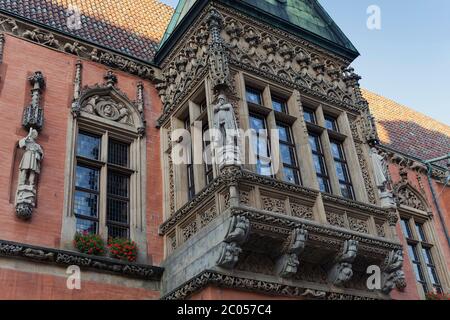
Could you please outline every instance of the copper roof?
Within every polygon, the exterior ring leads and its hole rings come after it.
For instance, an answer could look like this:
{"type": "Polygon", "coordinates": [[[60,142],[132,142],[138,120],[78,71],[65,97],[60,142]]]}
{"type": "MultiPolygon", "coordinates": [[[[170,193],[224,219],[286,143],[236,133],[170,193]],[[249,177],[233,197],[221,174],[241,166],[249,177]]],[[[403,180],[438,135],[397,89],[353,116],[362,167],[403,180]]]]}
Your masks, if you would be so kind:
{"type": "Polygon", "coordinates": [[[169,21],[174,11],[171,7],[154,0],[32,0],[0,0],[0,9],[4,10],[24,18],[29,19],[83,39],[144,60],[152,60],[169,21]],[[68,10],[70,5],[77,7],[81,14],[81,30],[70,30],[66,24],[71,11],[68,10]]]}

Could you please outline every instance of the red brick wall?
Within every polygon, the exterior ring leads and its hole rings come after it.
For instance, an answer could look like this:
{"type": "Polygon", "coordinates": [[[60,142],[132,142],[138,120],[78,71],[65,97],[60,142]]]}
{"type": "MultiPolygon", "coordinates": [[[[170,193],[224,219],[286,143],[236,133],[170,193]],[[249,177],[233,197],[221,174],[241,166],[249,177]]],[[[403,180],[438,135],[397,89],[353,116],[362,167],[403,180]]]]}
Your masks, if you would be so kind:
{"type": "Polygon", "coordinates": [[[0,281],[2,290],[0,290],[0,300],[11,300],[15,299],[24,300],[111,300],[132,300],[155,299],[159,299],[159,292],[140,288],[126,287],[90,281],[81,281],[81,290],[72,290],[68,289],[66,284],[67,278],[43,274],[22,272],[13,270],[0,269],[0,281]]]}
{"type": "MultiPolygon", "coordinates": [[[[443,258],[447,265],[447,269],[450,270],[450,250],[447,244],[443,227],[434,203],[430,186],[426,174],[419,174],[411,169],[408,173],[408,182],[422,194],[426,199],[431,208],[433,217],[432,221],[434,229],[438,238],[439,243],[435,243],[435,245],[439,245],[442,250],[443,258]]],[[[418,295],[415,277],[412,267],[410,257],[409,258],[406,248],[404,252],[405,259],[404,270],[406,275],[408,286],[403,294],[397,291],[394,292],[393,297],[397,299],[415,299],[419,297],[418,295]]],[[[447,191],[443,192],[440,200],[441,208],[445,217],[447,226],[448,227],[450,223],[450,193],[447,187],[447,191]]],[[[401,180],[399,167],[391,164],[390,171],[394,183],[401,180]]],[[[397,225],[397,233],[399,236],[401,242],[406,246],[406,242],[401,229],[399,225],[397,225]]],[[[437,192],[440,193],[442,189],[439,184],[433,181],[433,185],[437,192]]]]}
{"type": "MultiPolygon", "coordinates": [[[[77,57],[52,50],[6,35],[3,65],[0,65],[0,111],[2,115],[0,131],[0,239],[51,247],[59,247],[63,212],[67,128],[73,94],[73,81],[77,57]],[[44,127],[37,141],[43,148],[45,153],[39,180],[37,205],[31,221],[22,221],[15,217],[14,199],[17,183],[17,167],[20,156],[14,156],[17,142],[28,134],[21,126],[23,107],[30,102],[30,85],[27,78],[36,71],[42,71],[46,81],[46,89],[43,94],[44,127]]],[[[144,80],[145,110],[147,125],[147,237],[149,261],[159,265],[163,258],[163,245],[162,238],[158,236],[157,229],[162,222],[162,191],[159,131],[154,127],[161,110],[161,104],[155,88],[150,82],[144,80]]],[[[95,298],[96,294],[106,298],[105,292],[110,292],[110,298],[114,298],[152,297],[148,292],[136,290],[122,289],[118,286],[109,286],[92,283],[86,285],[93,293],[66,292],[61,291],[58,278],[41,275],[0,270],[0,283],[10,289],[1,291],[0,298],[41,298],[95,298]]],[[[104,82],[103,77],[107,70],[105,66],[88,61],[83,61],[83,86],[104,82]]],[[[132,100],[136,100],[136,88],[139,78],[117,71],[118,87],[132,100]]]]}

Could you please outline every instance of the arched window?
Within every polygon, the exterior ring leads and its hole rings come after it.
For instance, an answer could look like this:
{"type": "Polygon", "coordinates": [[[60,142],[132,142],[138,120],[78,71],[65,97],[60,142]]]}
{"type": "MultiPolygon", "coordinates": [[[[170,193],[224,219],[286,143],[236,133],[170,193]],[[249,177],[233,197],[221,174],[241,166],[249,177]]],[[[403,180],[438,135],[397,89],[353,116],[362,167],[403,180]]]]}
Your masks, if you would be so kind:
{"type": "Polygon", "coordinates": [[[443,277],[446,269],[438,243],[439,243],[434,227],[431,212],[431,208],[425,198],[407,181],[403,181],[394,187],[397,200],[399,207],[401,229],[406,242],[408,255],[419,287],[419,291],[424,295],[432,292],[443,293],[445,289],[445,277],[443,277]]]}
{"type": "Polygon", "coordinates": [[[110,238],[128,238],[138,243],[140,250],[146,250],[145,231],[145,134],[145,122],[143,112],[143,86],[140,82],[137,87],[137,99],[134,103],[116,87],[117,80],[113,72],[107,72],[106,83],[84,88],[74,102],[72,106],[73,117],[70,121],[67,149],[67,161],[65,218],[63,224],[62,235],[63,243],[68,247],[76,232],[86,232],[100,235],[106,240],[110,238]]]}

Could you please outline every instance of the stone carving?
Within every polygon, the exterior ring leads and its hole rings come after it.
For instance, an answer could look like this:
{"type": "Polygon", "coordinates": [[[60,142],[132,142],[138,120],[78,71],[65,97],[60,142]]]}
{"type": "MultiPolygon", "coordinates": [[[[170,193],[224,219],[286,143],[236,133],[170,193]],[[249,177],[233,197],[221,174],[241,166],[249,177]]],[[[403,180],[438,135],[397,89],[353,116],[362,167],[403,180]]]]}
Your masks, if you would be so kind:
{"type": "Polygon", "coordinates": [[[327,300],[374,300],[374,298],[340,293],[324,291],[294,286],[254,279],[239,277],[232,275],[225,275],[217,272],[205,271],[187,282],[182,286],[176,289],[163,297],[164,300],[185,300],[194,293],[210,285],[236,289],[275,295],[293,297],[310,296],[314,296],[317,298],[323,298],[327,300]]]}
{"type": "Polygon", "coordinates": [[[369,234],[368,224],[366,220],[359,219],[354,217],[348,217],[349,225],[350,229],[359,232],[369,234]]]}
{"type": "Polygon", "coordinates": [[[343,248],[343,252],[336,257],[334,264],[331,268],[328,275],[328,280],[337,286],[341,286],[347,282],[352,278],[353,274],[352,265],[357,255],[358,249],[358,241],[352,240],[345,240],[343,248]]]}
{"type": "Polygon", "coordinates": [[[399,290],[403,290],[406,286],[406,282],[405,275],[402,269],[404,260],[403,255],[403,250],[399,249],[390,252],[386,259],[383,269],[382,278],[382,293],[389,294],[396,286],[399,290]]]}
{"type": "Polygon", "coordinates": [[[385,156],[381,155],[378,150],[374,147],[372,147],[370,153],[372,163],[374,170],[374,174],[375,180],[378,190],[382,207],[387,208],[395,208],[396,206],[393,195],[391,185],[391,181],[387,162],[385,156]]]}
{"type": "Polygon", "coordinates": [[[32,86],[31,93],[31,103],[24,108],[22,123],[22,125],[27,131],[32,127],[38,131],[42,129],[44,123],[44,119],[43,110],[40,104],[42,91],[44,90],[45,86],[45,81],[42,72],[36,71],[28,80],[32,86]]]}
{"type": "Polygon", "coordinates": [[[196,220],[193,220],[184,227],[182,228],[182,232],[183,240],[184,242],[188,240],[190,238],[198,231],[197,222],[196,220]]]}
{"type": "Polygon", "coordinates": [[[135,125],[134,124],[129,111],[123,103],[118,102],[114,101],[110,96],[104,96],[94,95],[82,105],[81,110],[82,111],[92,114],[95,114],[103,118],[132,126],[135,125]]]}
{"type": "Polygon", "coordinates": [[[228,165],[240,164],[240,155],[238,145],[239,133],[235,116],[233,104],[229,103],[227,97],[224,93],[220,93],[217,100],[217,104],[213,106],[214,118],[214,128],[216,132],[215,137],[213,137],[213,144],[212,144],[216,158],[216,162],[221,166],[228,165]]]}
{"type": "Polygon", "coordinates": [[[327,220],[331,225],[340,227],[345,228],[345,218],[344,214],[340,214],[332,212],[327,211],[326,214],[327,220]]]}
{"type": "Polygon", "coordinates": [[[0,66],[3,62],[3,56],[5,40],[5,35],[2,33],[0,33],[0,66]]]}
{"type": "Polygon", "coordinates": [[[240,189],[239,195],[240,193],[240,204],[247,206],[251,206],[251,197],[250,192],[245,191],[241,190],[240,189]]]}
{"type": "Polygon", "coordinates": [[[19,147],[25,151],[19,165],[19,172],[18,185],[15,204],[16,208],[16,213],[18,217],[26,220],[31,218],[33,209],[35,207],[36,203],[37,179],[40,173],[42,158],[43,160],[44,153],[41,146],[35,141],[38,137],[38,133],[35,129],[31,128],[27,136],[19,141],[19,147]]]}
{"type": "Polygon", "coordinates": [[[383,224],[376,224],[376,227],[377,235],[381,237],[385,237],[386,236],[385,229],[383,224]]]}
{"type": "Polygon", "coordinates": [[[72,113],[74,117],[80,116],[82,111],[99,117],[135,128],[141,137],[145,134],[146,121],[144,111],[143,84],[138,82],[137,89],[137,101],[131,102],[125,93],[121,92],[117,87],[117,77],[110,69],[104,77],[105,83],[101,85],[97,84],[92,87],[84,87],[79,93],[78,89],[81,85],[81,63],[77,63],[76,74],[74,84],[74,100],[72,104],[72,113]]]}
{"type": "Polygon", "coordinates": [[[250,222],[247,218],[240,216],[233,216],[230,222],[229,228],[224,240],[221,245],[221,249],[220,256],[217,263],[220,266],[225,268],[232,269],[236,266],[239,258],[239,254],[242,252],[241,245],[247,241],[250,231],[250,222]]]}
{"type": "Polygon", "coordinates": [[[313,220],[313,212],[312,208],[295,202],[292,202],[290,203],[291,207],[291,211],[293,216],[300,218],[309,220],[313,220]]]}
{"type": "Polygon", "coordinates": [[[47,47],[72,54],[82,58],[106,65],[111,68],[116,68],[121,70],[148,80],[154,80],[157,72],[155,68],[145,63],[137,62],[137,61],[118,54],[114,54],[95,47],[86,43],[81,43],[77,41],[73,41],[72,37],[50,32],[36,28],[29,24],[24,23],[18,20],[15,20],[5,15],[0,14],[0,28],[4,31],[26,39],[47,47]]]}
{"type": "Polygon", "coordinates": [[[269,211],[282,214],[286,214],[286,210],[285,201],[283,200],[270,197],[266,196],[261,197],[263,209],[269,211]]]}
{"type": "Polygon", "coordinates": [[[397,186],[394,189],[396,199],[398,204],[410,207],[421,211],[428,212],[429,210],[425,200],[423,200],[413,188],[407,182],[397,186]]]}
{"type": "Polygon", "coordinates": [[[218,214],[215,205],[213,205],[201,213],[200,214],[200,220],[201,228],[202,228],[210,223],[217,215],[218,214]]]}
{"type": "Polygon", "coordinates": [[[299,265],[300,265],[299,256],[304,250],[308,236],[308,232],[304,229],[297,228],[293,230],[285,245],[283,250],[284,254],[278,259],[277,264],[277,272],[280,277],[285,278],[291,278],[297,273],[299,265]]]}
{"type": "Polygon", "coordinates": [[[0,256],[13,257],[21,257],[25,259],[38,260],[45,263],[49,263],[62,266],[77,265],[84,269],[92,269],[99,271],[112,272],[121,275],[150,280],[159,280],[162,275],[163,269],[158,267],[133,263],[125,262],[98,256],[88,256],[80,253],[60,250],[59,249],[31,246],[24,244],[20,244],[12,242],[0,240],[0,256]]]}

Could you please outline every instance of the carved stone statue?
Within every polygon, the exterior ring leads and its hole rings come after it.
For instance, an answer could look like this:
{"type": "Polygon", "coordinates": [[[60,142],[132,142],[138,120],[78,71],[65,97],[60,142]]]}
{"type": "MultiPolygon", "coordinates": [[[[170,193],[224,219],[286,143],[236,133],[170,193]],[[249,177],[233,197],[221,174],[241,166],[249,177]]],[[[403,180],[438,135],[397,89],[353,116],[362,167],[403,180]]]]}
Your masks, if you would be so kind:
{"type": "Polygon", "coordinates": [[[234,110],[232,104],[228,102],[228,100],[225,94],[221,93],[218,97],[217,104],[213,106],[214,116],[214,128],[220,131],[221,135],[221,145],[234,145],[234,140],[230,140],[236,135],[234,135],[237,129],[237,123],[235,117],[234,110]]]}
{"type": "Polygon", "coordinates": [[[38,133],[35,129],[30,128],[29,134],[24,138],[19,141],[19,147],[25,150],[19,166],[19,173],[18,186],[16,198],[16,212],[19,217],[25,219],[29,219],[32,213],[32,209],[35,207],[36,193],[36,185],[37,177],[40,173],[41,164],[44,154],[41,146],[35,141],[38,137],[38,133]]]}
{"type": "Polygon", "coordinates": [[[380,192],[382,192],[386,191],[388,183],[389,183],[388,168],[387,164],[384,157],[378,153],[377,149],[374,146],[371,150],[370,155],[374,169],[375,182],[380,192]]]}
{"type": "Polygon", "coordinates": [[[352,265],[357,255],[358,247],[358,241],[354,240],[348,240],[344,242],[343,251],[336,259],[334,264],[329,272],[328,278],[330,282],[337,286],[340,286],[347,282],[352,278],[353,274],[352,265]]]}
{"type": "Polygon", "coordinates": [[[396,287],[401,290],[405,288],[406,284],[405,275],[402,269],[404,260],[403,255],[403,250],[397,250],[391,251],[386,259],[385,265],[383,269],[382,282],[382,293],[388,294],[396,287]]]}
{"type": "Polygon", "coordinates": [[[240,254],[242,250],[237,244],[233,242],[234,243],[222,243],[223,247],[221,255],[217,263],[219,266],[230,269],[234,268],[237,263],[239,258],[239,254],[240,254]]]}

